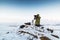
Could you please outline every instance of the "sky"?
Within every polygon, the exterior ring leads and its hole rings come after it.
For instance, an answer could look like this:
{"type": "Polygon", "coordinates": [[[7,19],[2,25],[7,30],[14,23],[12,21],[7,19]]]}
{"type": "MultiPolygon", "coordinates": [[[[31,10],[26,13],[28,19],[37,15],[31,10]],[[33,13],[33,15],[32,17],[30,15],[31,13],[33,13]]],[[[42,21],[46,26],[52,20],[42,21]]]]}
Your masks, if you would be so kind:
{"type": "Polygon", "coordinates": [[[41,18],[41,22],[42,24],[53,23],[60,23],[60,1],[58,0],[4,0],[2,1],[0,0],[0,23],[11,23],[24,22],[31,22],[33,20],[33,16],[36,14],[40,14],[41,18]]]}

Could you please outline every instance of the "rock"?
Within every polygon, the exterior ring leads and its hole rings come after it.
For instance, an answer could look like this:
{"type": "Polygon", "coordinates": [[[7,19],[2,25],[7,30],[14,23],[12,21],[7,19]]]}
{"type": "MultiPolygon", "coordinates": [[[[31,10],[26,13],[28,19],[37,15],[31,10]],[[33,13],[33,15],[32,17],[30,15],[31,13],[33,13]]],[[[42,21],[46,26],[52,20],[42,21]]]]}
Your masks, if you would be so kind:
{"type": "Polygon", "coordinates": [[[31,25],[31,23],[29,22],[27,23],[24,24],[26,25],[31,25]]]}
{"type": "Polygon", "coordinates": [[[50,38],[43,36],[45,37],[40,37],[41,40],[50,40],[52,39],[48,39],[50,38]]]}
{"type": "Polygon", "coordinates": [[[25,26],[26,25],[21,25],[20,28],[24,28],[25,26]]]}
{"type": "Polygon", "coordinates": [[[51,34],[53,36],[57,38],[59,38],[59,36],[51,34]]]}
{"type": "Polygon", "coordinates": [[[48,28],[47,27],[47,31],[51,31],[49,32],[53,33],[53,30],[48,28]]]}
{"type": "Polygon", "coordinates": [[[41,29],[44,29],[44,27],[41,27],[41,29]]]}
{"type": "Polygon", "coordinates": [[[9,32],[5,33],[8,34],[9,34],[9,32]]]}

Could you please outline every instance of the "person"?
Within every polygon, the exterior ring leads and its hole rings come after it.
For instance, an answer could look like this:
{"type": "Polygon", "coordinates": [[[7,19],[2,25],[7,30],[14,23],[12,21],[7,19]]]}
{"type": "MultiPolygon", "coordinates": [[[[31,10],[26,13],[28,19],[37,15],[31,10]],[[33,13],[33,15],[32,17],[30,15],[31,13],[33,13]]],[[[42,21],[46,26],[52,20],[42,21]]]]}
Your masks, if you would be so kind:
{"type": "Polygon", "coordinates": [[[39,14],[35,15],[34,14],[35,26],[40,26],[40,20],[41,18],[39,14]]]}

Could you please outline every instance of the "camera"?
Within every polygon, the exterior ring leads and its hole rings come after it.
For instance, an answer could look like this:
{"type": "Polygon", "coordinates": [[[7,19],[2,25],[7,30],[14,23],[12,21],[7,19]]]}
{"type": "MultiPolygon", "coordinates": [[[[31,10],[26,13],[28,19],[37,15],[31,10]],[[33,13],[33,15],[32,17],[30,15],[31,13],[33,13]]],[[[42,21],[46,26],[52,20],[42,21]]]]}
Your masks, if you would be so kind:
{"type": "Polygon", "coordinates": [[[34,19],[38,18],[37,17],[37,15],[34,15],[34,19]]]}

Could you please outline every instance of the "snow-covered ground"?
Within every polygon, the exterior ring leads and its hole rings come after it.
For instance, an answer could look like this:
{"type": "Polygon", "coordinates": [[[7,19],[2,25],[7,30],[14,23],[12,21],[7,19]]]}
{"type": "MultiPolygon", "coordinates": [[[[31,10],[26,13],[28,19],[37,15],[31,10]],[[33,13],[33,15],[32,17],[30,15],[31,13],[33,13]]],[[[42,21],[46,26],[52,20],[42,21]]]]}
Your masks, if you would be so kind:
{"type": "Polygon", "coordinates": [[[22,28],[24,29],[19,28],[19,26],[15,26],[14,24],[14,26],[4,25],[0,25],[0,40],[27,40],[31,39],[36,40],[40,40],[39,36],[40,37],[41,37],[43,33],[44,35],[45,36],[51,39],[52,40],[60,40],[60,38],[59,39],[52,36],[51,35],[51,34],[58,35],[60,37],[60,29],[59,31],[60,26],[54,26],[46,25],[42,27],[44,27],[44,32],[40,32],[37,30],[39,30],[43,31],[43,30],[38,27],[32,26],[32,25],[27,28],[22,28]],[[17,31],[23,31],[28,32],[37,36],[39,37],[37,38],[33,38],[34,37],[33,36],[25,33],[21,33],[21,34],[17,31]],[[53,31],[55,32],[51,33],[49,32],[45,29],[48,28],[55,30],[53,31]],[[38,35],[38,34],[39,34],[40,35],[38,35]]]}

